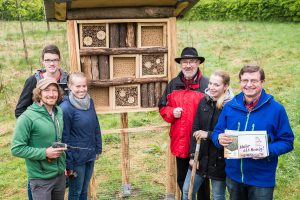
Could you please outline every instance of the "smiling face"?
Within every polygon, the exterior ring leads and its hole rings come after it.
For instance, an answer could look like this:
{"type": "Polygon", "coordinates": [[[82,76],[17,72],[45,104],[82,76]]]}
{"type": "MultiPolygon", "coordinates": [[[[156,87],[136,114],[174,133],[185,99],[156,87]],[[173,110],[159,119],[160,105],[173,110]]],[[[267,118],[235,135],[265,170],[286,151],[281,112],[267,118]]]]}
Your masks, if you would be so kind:
{"type": "Polygon", "coordinates": [[[47,73],[51,74],[55,74],[59,69],[60,62],[60,58],[58,54],[49,53],[45,53],[44,56],[42,63],[45,68],[47,73]]]}
{"type": "Polygon", "coordinates": [[[215,98],[215,100],[218,100],[219,97],[224,94],[225,91],[227,90],[228,86],[227,84],[225,85],[223,80],[222,77],[221,77],[217,75],[212,75],[209,80],[208,86],[208,90],[210,91],[211,96],[215,98]]]}
{"type": "Polygon", "coordinates": [[[184,75],[184,77],[188,80],[192,79],[196,74],[198,70],[200,62],[198,59],[183,59],[180,61],[182,72],[184,75]]]}
{"type": "Polygon", "coordinates": [[[245,74],[241,75],[240,82],[240,86],[245,96],[246,100],[250,100],[249,101],[256,99],[261,93],[263,88],[264,82],[265,81],[261,80],[261,76],[259,72],[254,72],[250,73],[243,73],[245,74]]]}
{"type": "Polygon", "coordinates": [[[87,94],[87,79],[84,77],[77,77],[75,75],[69,83],[69,88],[74,96],[80,99],[84,98],[87,94]]]}
{"type": "Polygon", "coordinates": [[[57,85],[53,84],[51,84],[43,90],[41,91],[40,96],[40,102],[38,102],[42,105],[45,105],[47,107],[54,107],[52,106],[56,105],[58,99],[59,93],[57,85]]]}

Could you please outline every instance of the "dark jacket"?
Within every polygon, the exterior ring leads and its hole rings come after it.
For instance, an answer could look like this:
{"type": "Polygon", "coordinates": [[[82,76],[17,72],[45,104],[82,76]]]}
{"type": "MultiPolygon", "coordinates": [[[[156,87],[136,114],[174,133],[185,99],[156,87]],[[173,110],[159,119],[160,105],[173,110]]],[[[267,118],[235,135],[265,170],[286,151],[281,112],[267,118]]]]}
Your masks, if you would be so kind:
{"type": "MultiPolygon", "coordinates": [[[[31,76],[26,80],[22,91],[15,109],[15,117],[18,118],[27,108],[29,106],[33,103],[32,96],[32,92],[36,86],[38,80],[42,79],[41,75],[40,77],[41,72],[45,72],[44,68],[43,70],[38,70],[35,74],[31,76]]],[[[62,74],[60,79],[58,82],[61,87],[65,92],[67,95],[67,89],[68,91],[67,84],[67,73],[60,70],[62,74]]]]}
{"type": "MultiPolygon", "coordinates": [[[[225,180],[226,175],[225,172],[225,164],[224,153],[223,149],[219,149],[215,147],[211,140],[212,131],[217,123],[221,110],[216,107],[216,102],[211,100],[207,95],[205,98],[202,98],[199,104],[196,112],[195,119],[193,124],[192,133],[199,130],[208,131],[208,139],[201,139],[200,149],[199,156],[198,161],[199,159],[199,169],[197,169],[197,173],[203,176],[207,176],[209,178],[217,180],[225,180]]],[[[192,135],[191,140],[191,146],[190,148],[191,158],[194,158],[194,156],[196,145],[196,139],[192,135]]]]}
{"type": "Polygon", "coordinates": [[[225,129],[231,130],[252,131],[266,131],[269,139],[268,146],[269,152],[269,156],[263,159],[254,159],[250,158],[236,159],[226,159],[226,165],[225,170],[227,176],[237,182],[258,187],[275,187],[275,177],[278,160],[278,156],[293,150],[294,135],[289,123],[287,114],[284,108],[281,104],[274,100],[273,96],[267,94],[263,89],[258,104],[249,112],[244,104],[244,92],[237,95],[229,102],[225,105],[219,118],[219,120],[214,130],[212,137],[213,142],[217,147],[222,148],[222,147],[219,143],[218,138],[219,134],[224,133],[225,129]]]}
{"type": "Polygon", "coordinates": [[[73,170],[74,166],[82,165],[87,162],[92,161],[96,159],[96,155],[102,153],[102,144],[100,127],[98,119],[95,110],[93,102],[91,98],[90,108],[87,110],[81,110],[74,107],[70,102],[68,96],[66,96],[60,106],[62,108],[64,125],[62,140],[65,143],[72,146],[84,148],[89,148],[85,150],[83,149],[70,149],[66,151],[67,157],[67,169],[73,170]]]}
{"type": "Polygon", "coordinates": [[[200,70],[198,75],[194,82],[187,87],[184,85],[183,78],[183,74],[181,71],[178,76],[171,80],[159,102],[159,110],[162,117],[166,122],[171,123],[170,135],[171,143],[171,153],[177,157],[184,158],[189,158],[190,140],[192,125],[194,120],[195,112],[199,103],[200,99],[204,96],[204,91],[208,84],[208,79],[202,76],[200,70]],[[181,107],[183,110],[180,118],[175,118],[173,114],[173,110],[177,107],[181,107]]]}

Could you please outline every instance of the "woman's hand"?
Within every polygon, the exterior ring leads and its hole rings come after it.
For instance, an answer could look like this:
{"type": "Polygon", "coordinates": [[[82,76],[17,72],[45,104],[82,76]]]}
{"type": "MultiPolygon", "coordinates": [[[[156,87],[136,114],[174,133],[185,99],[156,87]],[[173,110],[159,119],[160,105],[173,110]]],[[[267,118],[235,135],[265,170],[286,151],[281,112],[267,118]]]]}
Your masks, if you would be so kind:
{"type": "Polygon", "coordinates": [[[196,139],[197,140],[203,138],[207,138],[208,136],[208,132],[201,130],[199,130],[195,132],[194,131],[193,135],[196,139]]]}

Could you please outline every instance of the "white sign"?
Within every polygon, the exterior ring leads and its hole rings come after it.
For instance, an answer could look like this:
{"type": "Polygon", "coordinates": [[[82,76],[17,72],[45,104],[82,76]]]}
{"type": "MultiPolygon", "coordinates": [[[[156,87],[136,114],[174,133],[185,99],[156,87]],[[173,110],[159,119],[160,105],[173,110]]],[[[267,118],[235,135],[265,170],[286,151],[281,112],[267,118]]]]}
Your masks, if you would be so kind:
{"type": "Polygon", "coordinates": [[[225,134],[226,134],[232,137],[233,141],[231,144],[226,147],[224,147],[224,157],[228,159],[250,158],[257,157],[266,157],[269,155],[267,135],[266,131],[243,131],[225,130],[225,134]]]}

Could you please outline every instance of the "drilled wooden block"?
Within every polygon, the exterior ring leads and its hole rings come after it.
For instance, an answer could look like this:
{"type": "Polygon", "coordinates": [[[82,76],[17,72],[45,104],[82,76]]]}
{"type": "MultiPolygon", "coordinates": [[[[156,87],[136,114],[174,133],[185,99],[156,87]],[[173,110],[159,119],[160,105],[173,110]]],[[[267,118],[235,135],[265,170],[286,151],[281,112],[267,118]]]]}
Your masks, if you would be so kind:
{"type": "Polygon", "coordinates": [[[91,87],[89,93],[94,101],[95,107],[109,107],[110,105],[109,92],[109,88],[103,88],[91,87]]]}
{"type": "Polygon", "coordinates": [[[164,23],[140,23],[138,26],[138,47],[166,47],[166,41],[167,37],[166,28],[166,24],[164,23]]]}
{"type": "Polygon", "coordinates": [[[135,78],[139,77],[138,59],[138,55],[124,55],[118,56],[120,55],[116,56],[110,56],[110,70],[111,68],[110,75],[111,79],[128,77],[135,78]]]}
{"type": "Polygon", "coordinates": [[[80,48],[97,48],[101,47],[103,48],[108,47],[109,43],[108,32],[108,25],[106,24],[80,24],[80,48]]]}
{"type": "Polygon", "coordinates": [[[117,108],[129,108],[140,107],[140,86],[138,85],[125,85],[123,86],[118,86],[114,87],[113,95],[114,101],[114,107],[117,108]]]}
{"type": "Polygon", "coordinates": [[[141,69],[140,70],[140,77],[162,77],[167,75],[167,54],[159,54],[155,55],[151,54],[152,55],[141,55],[140,62],[141,69]]]}

